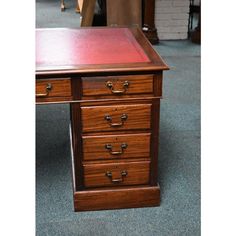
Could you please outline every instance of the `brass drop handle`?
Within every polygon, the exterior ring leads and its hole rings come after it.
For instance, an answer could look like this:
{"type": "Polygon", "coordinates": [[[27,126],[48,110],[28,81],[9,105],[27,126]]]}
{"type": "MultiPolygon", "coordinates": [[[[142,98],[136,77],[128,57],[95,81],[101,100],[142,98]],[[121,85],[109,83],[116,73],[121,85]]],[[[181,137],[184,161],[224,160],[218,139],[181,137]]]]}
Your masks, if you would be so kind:
{"type": "Polygon", "coordinates": [[[52,89],[52,84],[50,83],[48,83],[45,89],[46,91],[47,92],[43,93],[36,94],[36,97],[45,97],[49,95],[49,93],[52,89]]]}
{"type": "Polygon", "coordinates": [[[105,148],[108,150],[111,155],[119,155],[123,154],[123,150],[127,148],[129,146],[125,143],[122,143],[120,147],[121,147],[121,151],[113,151],[112,148],[113,148],[111,144],[105,144],[105,148]]]}
{"type": "Polygon", "coordinates": [[[129,85],[129,82],[128,81],[124,81],[123,83],[123,87],[122,85],[123,89],[121,90],[115,90],[112,82],[111,81],[107,81],[106,84],[107,88],[109,88],[113,94],[124,94],[126,92],[129,85]]]}
{"type": "Polygon", "coordinates": [[[123,178],[128,175],[128,172],[126,170],[122,170],[120,174],[121,174],[121,178],[117,179],[113,179],[112,176],[112,172],[111,171],[107,171],[105,175],[110,178],[112,183],[118,183],[123,182],[124,179],[123,178]]]}
{"type": "Polygon", "coordinates": [[[118,127],[123,126],[125,120],[126,121],[128,117],[128,115],[126,114],[122,114],[120,118],[121,120],[121,122],[119,123],[112,123],[112,117],[109,115],[105,115],[104,119],[108,121],[111,128],[112,127],[118,127]]]}

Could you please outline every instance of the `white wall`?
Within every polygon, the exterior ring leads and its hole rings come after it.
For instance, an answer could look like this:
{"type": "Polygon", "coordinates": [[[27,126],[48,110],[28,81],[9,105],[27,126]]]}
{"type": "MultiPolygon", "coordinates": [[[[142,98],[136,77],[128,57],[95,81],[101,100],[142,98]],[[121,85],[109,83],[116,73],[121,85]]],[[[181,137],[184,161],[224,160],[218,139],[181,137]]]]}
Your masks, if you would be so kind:
{"type": "Polygon", "coordinates": [[[155,25],[157,29],[159,39],[161,40],[182,39],[187,39],[188,27],[189,11],[189,7],[190,1],[188,0],[155,0],[155,25]]]}

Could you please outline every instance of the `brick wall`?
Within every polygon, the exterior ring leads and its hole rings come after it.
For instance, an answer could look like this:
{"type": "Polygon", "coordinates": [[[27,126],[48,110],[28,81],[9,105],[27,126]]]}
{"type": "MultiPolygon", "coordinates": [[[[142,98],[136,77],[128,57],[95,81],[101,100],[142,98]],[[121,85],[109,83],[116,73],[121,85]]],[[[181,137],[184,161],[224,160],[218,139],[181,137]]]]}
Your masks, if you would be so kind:
{"type": "Polygon", "coordinates": [[[189,11],[189,7],[190,1],[188,0],[155,0],[155,25],[157,29],[159,38],[161,40],[165,40],[165,39],[169,40],[174,39],[187,39],[188,27],[189,11]]]}

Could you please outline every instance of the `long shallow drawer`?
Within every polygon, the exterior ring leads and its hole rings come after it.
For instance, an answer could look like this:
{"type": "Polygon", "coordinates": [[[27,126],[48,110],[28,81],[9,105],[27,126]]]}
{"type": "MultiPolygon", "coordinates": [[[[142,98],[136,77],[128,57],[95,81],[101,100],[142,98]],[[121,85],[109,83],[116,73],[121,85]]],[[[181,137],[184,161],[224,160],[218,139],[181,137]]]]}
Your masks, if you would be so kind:
{"type": "Polygon", "coordinates": [[[82,93],[86,100],[86,96],[117,96],[139,94],[146,94],[153,93],[153,75],[130,75],[128,76],[118,76],[96,77],[82,77],[82,93]]]}
{"type": "Polygon", "coordinates": [[[66,100],[70,100],[71,96],[72,96],[71,87],[71,80],[69,79],[52,79],[48,80],[36,80],[36,100],[39,101],[55,101],[62,100],[62,101],[66,100]]]}
{"type": "Polygon", "coordinates": [[[144,161],[140,162],[135,162],[104,164],[84,164],[84,183],[85,187],[97,187],[112,186],[129,185],[148,184],[149,180],[150,161],[144,161]]]}
{"type": "Polygon", "coordinates": [[[150,133],[142,133],[138,134],[112,135],[90,136],[82,136],[83,144],[83,161],[98,160],[107,160],[116,158],[120,159],[127,158],[133,158],[150,157],[150,133]]]}
{"type": "Polygon", "coordinates": [[[145,129],[149,129],[150,127],[151,108],[151,104],[139,104],[135,105],[123,105],[101,106],[81,107],[82,113],[82,132],[108,131],[123,130],[145,129]]]}

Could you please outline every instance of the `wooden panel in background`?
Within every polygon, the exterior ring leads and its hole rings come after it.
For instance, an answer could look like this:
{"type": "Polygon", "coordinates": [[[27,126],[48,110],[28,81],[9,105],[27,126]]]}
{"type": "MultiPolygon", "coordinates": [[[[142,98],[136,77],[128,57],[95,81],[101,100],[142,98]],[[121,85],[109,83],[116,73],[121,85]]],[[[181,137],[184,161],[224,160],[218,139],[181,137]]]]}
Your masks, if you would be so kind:
{"type": "Polygon", "coordinates": [[[92,26],[92,25],[94,14],[96,2],[96,0],[84,0],[82,5],[82,9],[80,9],[82,19],[81,17],[81,27],[92,26]]]}
{"type": "Polygon", "coordinates": [[[140,0],[107,0],[106,4],[107,10],[107,26],[137,26],[141,28],[142,28],[142,1],[140,0]]]}
{"type": "Polygon", "coordinates": [[[84,0],[77,0],[77,5],[76,12],[82,14],[82,9],[84,0]]]}
{"type": "Polygon", "coordinates": [[[145,34],[145,35],[153,45],[159,43],[159,39],[157,34],[157,30],[155,26],[155,0],[143,0],[143,31],[145,34]]]}

